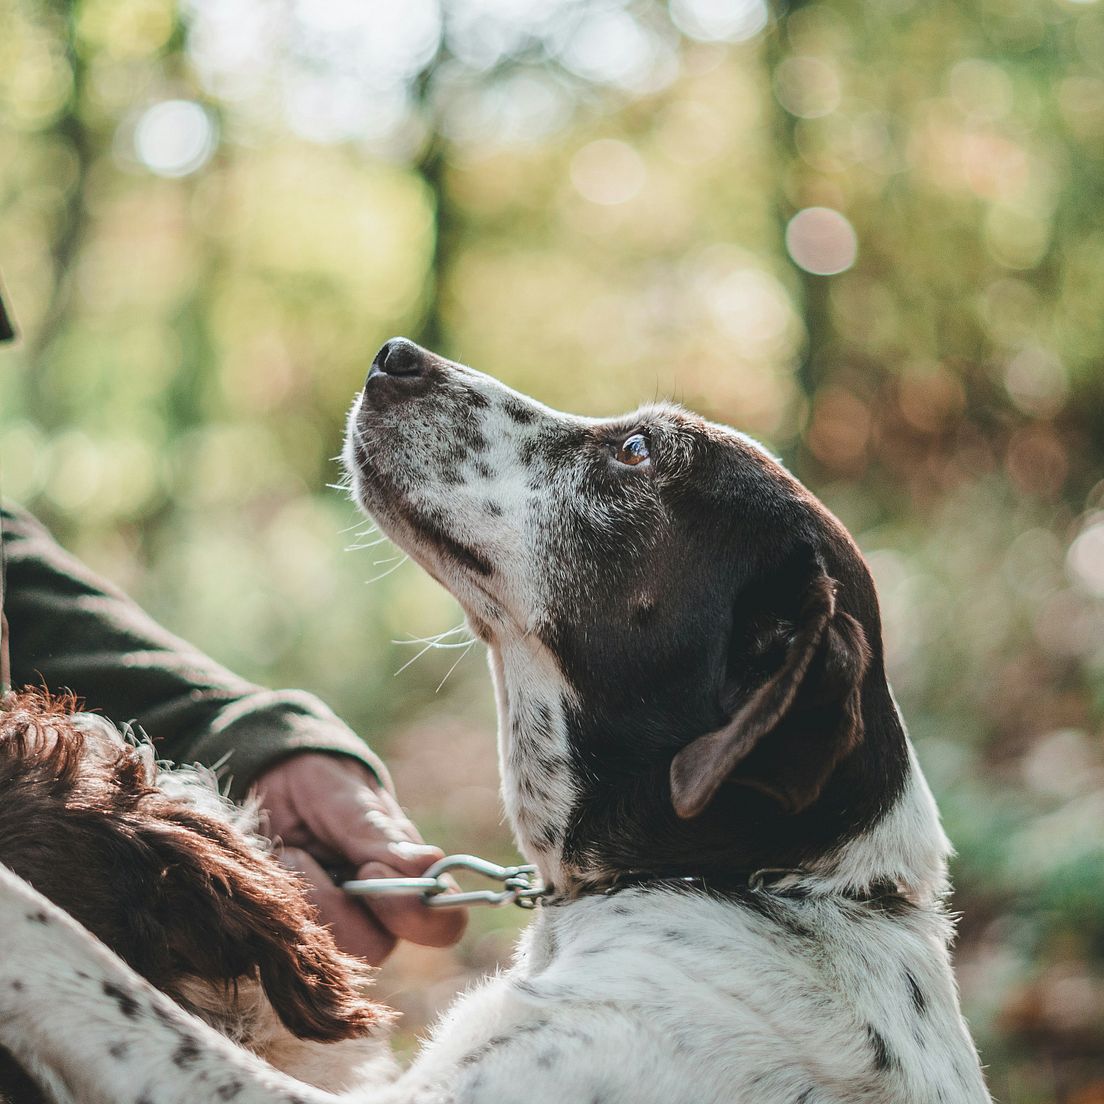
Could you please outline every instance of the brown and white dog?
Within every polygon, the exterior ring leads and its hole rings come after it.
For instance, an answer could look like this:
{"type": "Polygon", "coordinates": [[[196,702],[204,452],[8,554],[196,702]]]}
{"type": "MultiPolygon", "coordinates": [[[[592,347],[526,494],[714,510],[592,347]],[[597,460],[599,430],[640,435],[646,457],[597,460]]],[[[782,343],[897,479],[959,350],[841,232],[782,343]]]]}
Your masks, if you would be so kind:
{"type": "MultiPolygon", "coordinates": [[[[339,953],[328,930],[319,926],[298,880],[271,856],[267,842],[255,834],[255,815],[222,798],[212,776],[196,770],[158,768],[150,743],[126,737],[99,716],[75,712],[75,699],[27,691],[6,697],[0,707],[0,861],[76,919],[148,981],[233,1040],[295,1076],[335,1090],[392,1074],[383,1036],[392,1014],[366,999],[371,974],[361,961],[339,953]]],[[[0,1101],[25,1104],[44,1098],[8,1052],[0,1050],[0,1101]]],[[[68,1099],[56,1086],[50,1097],[68,1099]]],[[[82,1035],[70,1041],[79,1050],[82,1035]]]]}
{"type": "MultiPolygon", "coordinates": [[[[876,594],[860,553],[840,523],[762,448],[740,434],[664,404],[608,421],[554,412],[481,374],[396,339],[382,347],[349,419],[345,459],[356,497],[387,534],[455,595],[488,648],[498,704],[502,795],[519,844],[552,890],[521,942],[514,966],[457,1002],[410,1069],[387,1088],[363,1088],[340,1098],[349,1101],[587,1104],[979,1104],[990,1099],[958,1003],[950,965],[945,838],[886,681],[876,594]]],[[[243,1104],[331,1104],[336,1098],[291,1080],[189,1017],[16,876],[0,869],[0,1042],[91,1104],[190,1104],[199,1099],[243,1104]]]]}

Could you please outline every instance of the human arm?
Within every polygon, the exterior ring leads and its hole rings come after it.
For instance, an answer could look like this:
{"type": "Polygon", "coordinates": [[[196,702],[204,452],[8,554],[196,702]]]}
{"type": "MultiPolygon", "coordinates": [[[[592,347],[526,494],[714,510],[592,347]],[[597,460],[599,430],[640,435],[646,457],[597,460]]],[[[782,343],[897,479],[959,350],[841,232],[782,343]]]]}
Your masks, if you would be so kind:
{"type": "Polygon", "coordinates": [[[242,798],[257,775],[280,759],[298,752],[325,752],[356,760],[370,770],[389,789],[390,781],[384,765],[365,743],[314,696],[297,690],[270,691],[244,680],[157,624],[137,604],[61,548],[42,525],[26,512],[5,507],[0,515],[7,572],[5,608],[9,623],[13,685],[44,684],[52,690],[72,689],[93,709],[116,721],[137,724],[153,739],[163,759],[219,765],[229,780],[231,796],[242,798]]]}
{"type": "Polygon", "coordinates": [[[158,625],[129,598],[62,549],[41,524],[24,511],[5,508],[0,513],[8,579],[3,606],[9,620],[13,684],[45,684],[50,690],[72,689],[91,708],[118,722],[131,722],[147,732],[163,759],[221,767],[233,796],[241,799],[255,782],[268,812],[270,831],[286,843],[284,858],[306,877],[320,911],[344,948],[379,963],[399,937],[438,946],[456,941],[465,926],[461,913],[426,909],[415,899],[392,900],[366,907],[348,900],[331,882],[320,863],[330,861],[352,864],[361,877],[420,874],[443,853],[425,844],[396,801],[386,769],[365,743],[318,699],[300,691],[270,691],[245,681],[158,625]]]}

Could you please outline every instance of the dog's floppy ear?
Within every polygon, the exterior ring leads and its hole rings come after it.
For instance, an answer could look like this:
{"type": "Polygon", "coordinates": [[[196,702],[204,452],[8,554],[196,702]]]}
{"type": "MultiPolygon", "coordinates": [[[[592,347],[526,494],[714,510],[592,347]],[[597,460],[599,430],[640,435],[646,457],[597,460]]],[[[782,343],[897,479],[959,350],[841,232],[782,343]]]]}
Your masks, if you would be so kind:
{"type": "MultiPolygon", "coordinates": [[[[367,965],[340,952],[329,930],[320,925],[298,877],[247,841],[227,820],[152,785],[145,757],[138,748],[73,722],[73,700],[26,691],[6,698],[0,714],[0,859],[75,918],[155,986],[189,1005],[184,988],[198,982],[218,996],[232,994],[238,982],[258,979],[282,1023],[297,1037],[331,1042],[365,1034],[388,1013],[366,999],[367,965]]],[[[0,1102],[9,1072],[0,1049],[0,1102]]],[[[233,1002],[222,998],[215,1004],[227,1008],[233,1002]]]]}
{"type": "Polygon", "coordinates": [[[860,687],[870,656],[863,629],[855,619],[836,607],[836,582],[818,567],[787,640],[781,665],[757,687],[723,727],[696,739],[674,755],[670,775],[673,806],[680,818],[691,819],[704,811],[724,782],[749,786],[774,798],[786,813],[799,813],[815,802],[837,763],[857,745],[862,734],[860,687]]]}
{"type": "Polygon", "coordinates": [[[141,841],[156,857],[153,868],[161,873],[145,919],[154,930],[144,933],[146,945],[165,944],[171,959],[171,975],[162,986],[174,996],[179,978],[234,982],[255,971],[281,1021],[297,1037],[330,1042],[365,1034],[375,1022],[386,1021],[387,1012],[363,997],[368,975],[366,965],[339,952],[329,931],[317,922],[299,879],[270,856],[259,853],[224,824],[181,803],[166,800],[166,818],[146,825],[141,841]]]}

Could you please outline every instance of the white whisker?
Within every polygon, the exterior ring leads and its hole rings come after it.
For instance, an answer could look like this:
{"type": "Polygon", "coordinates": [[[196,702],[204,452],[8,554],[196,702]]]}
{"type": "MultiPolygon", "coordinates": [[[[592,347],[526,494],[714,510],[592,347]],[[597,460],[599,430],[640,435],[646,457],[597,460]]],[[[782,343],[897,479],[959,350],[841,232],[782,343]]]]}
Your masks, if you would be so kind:
{"type": "MultiPolygon", "coordinates": [[[[340,534],[345,534],[357,529],[364,524],[364,518],[357,518],[350,525],[339,530],[340,534]]],[[[378,527],[373,525],[368,530],[363,530],[356,535],[360,536],[364,536],[378,531],[378,527]]]]}
{"type": "Polygon", "coordinates": [[[467,645],[462,653],[461,653],[450,667],[435,690],[435,694],[439,692],[458,665],[464,660],[477,640],[473,638],[467,645]]]}
{"type": "MultiPolygon", "coordinates": [[[[393,644],[422,644],[423,646],[413,657],[408,660],[395,672],[396,676],[414,663],[430,650],[447,649],[461,649],[468,650],[477,642],[474,637],[462,641],[445,643],[446,638],[466,630],[466,623],[462,621],[452,628],[435,635],[423,638],[413,637],[407,640],[392,640],[393,644]]],[[[463,658],[462,654],[456,662],[463,658]]]]}
{"type": "Polygon", "coordinates": [[[442,644],[441,642],[448,637],[464,631],[467,623],[463,621],[452,628],[431,636],[423,637],[412,636],[405,639],[392,639],[391,644],[433,644],[443,647],[455,647],[467,644],[467,639],[459,644],[442,644]]]}
{"type": "Polygon", "coordinates": [[[395,678],[435,646],[432,644],[427,644],[412,657],[400,666],[394,673],[395,678]]]}
{"type": "Polygon", "coordinates": [[[345,551],[357,551],[369,549],[376,547],[388,541],[389,537],[381,536],[376,539],[362,543],[354,543],[347,546],[345,551]]]}
{"type": "Polygon", "coordinates": [[[385,578],[396,571],[410,558],[405,553],[400,560],[392,567],[370,579],[366,581],[366,585],[371,585],[385,578]]]}

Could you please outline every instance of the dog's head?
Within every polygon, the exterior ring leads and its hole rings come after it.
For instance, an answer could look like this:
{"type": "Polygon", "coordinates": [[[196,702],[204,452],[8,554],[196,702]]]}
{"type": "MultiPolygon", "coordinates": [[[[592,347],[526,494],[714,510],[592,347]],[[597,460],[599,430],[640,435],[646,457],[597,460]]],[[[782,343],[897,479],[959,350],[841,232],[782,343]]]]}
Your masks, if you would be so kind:
{"type": "Polygon", "coordinates": [[[259,987],[287,1029],[300,1038],[334,1042],[366,1033],[380,1013],[363,995],[364,965],[339,953],[328,930],[320,926],[297,878],[246,838],[217,805],[219,797],[208,790],[206,802],[160,789],[151,747],[128,742],[102,718],[73,714],[73,701],[25,691],[0,700],[0,860],[74,917],[152,983],[222,1028],[233,1020],[237,987],[259,987]]]}
{"type": "MultiPolygon", "coordinates": [[[[397,338],[383,346],[350,416],[345,456],[355,495],[383,529],[456,596],[490,650],[500,709],[500,739],[505,801],[523,847],[563,889],[601,883],[628,872],[714,876],[766,867],[823,866],[858,839],[923,834],[936,880],[944,843],[922,781],[918,779],[884,673],[877,598],[862,556],[842,525],[786,470],[748,437],[664,404],[606,421],[553,412],[485,376],[397,338]]],[[[909,880],[914,856],[890,859],[869,877],[909,880]]]]}

